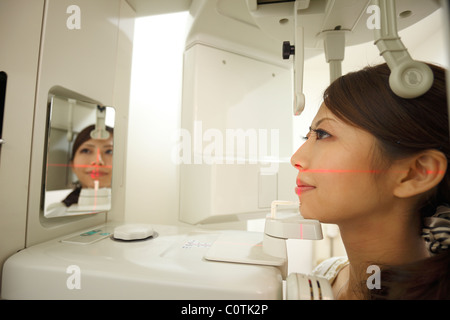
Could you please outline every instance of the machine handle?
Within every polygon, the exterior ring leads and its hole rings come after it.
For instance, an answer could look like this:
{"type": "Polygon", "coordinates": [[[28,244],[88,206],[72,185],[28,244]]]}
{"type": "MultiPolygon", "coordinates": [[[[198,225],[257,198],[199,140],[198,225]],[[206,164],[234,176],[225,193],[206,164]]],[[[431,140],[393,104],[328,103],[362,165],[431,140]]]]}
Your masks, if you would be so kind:
{"type": "Polygon", "coordinates": [[[374,4],[379,6],[381,13],[381,28],[377,30],[375,27],[375,42],[381,54],[387,63],[391,71],[389,80],[390,86],[393,92],[402,98],[411,99],[422,95],[430,89],[433,83],[434,77],[430,68],[425,64],[412,59],[400,38],[397,31],[396,10],[395,1],[381,0],[374,0],[374,4]]]}

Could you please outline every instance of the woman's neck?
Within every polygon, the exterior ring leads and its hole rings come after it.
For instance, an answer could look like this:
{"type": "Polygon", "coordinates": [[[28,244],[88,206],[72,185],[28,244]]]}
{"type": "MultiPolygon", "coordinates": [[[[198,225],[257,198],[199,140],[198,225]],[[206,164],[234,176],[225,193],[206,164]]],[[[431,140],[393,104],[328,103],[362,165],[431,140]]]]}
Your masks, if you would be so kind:
{"type": "MultiPolygon", "coordinates": [[[[347,269],[348,275],[348,281],[342,289],[339,298],[346,299],[362,299],[364,296],[360,289],[365,290],[368,278],[374,275],[374,270],[380,269],[384,266],[400,265],[420,260],[429,256],[423,240],[420,235],[420,220],[419,215],[403,214],[404,215],[393,212],[390,214],[374,215],[367,219],[353,220],[350,222],[339,224],[341,235],[347,254],[350,263],[347,269]]],[[[382,285],[383,277],[382,270],[379,279],[382,285]]]]}

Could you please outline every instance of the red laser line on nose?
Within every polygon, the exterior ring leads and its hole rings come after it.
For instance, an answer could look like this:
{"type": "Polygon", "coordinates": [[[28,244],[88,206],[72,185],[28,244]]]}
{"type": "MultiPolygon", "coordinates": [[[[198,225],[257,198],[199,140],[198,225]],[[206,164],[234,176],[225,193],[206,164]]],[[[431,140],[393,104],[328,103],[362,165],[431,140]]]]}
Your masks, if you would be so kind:
{"type": "Polygon", "coordinates": [[[101,149],[97,148],[96,161],[95,165],[93,165],[93,169],[91,173],[91,178],[94,179],[98,179],[100,175],[99,165],[100,161],[100,150],[101,149]]]}

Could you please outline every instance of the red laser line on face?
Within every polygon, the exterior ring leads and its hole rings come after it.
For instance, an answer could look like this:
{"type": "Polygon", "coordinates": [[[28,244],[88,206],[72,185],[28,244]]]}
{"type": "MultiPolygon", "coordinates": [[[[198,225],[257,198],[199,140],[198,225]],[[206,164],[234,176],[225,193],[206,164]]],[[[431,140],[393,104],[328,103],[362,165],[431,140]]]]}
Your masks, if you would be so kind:
{"type": "MultiPolygon", "coordinates": [[[[346,169],[305,169],[298,167],[300,166],[295,166],[298,171],[299,169],[299,175],[303,173],[325,173],[329,174],[334,173],[343,174],[341,173],[346,173],[363,174],[361,173],[370,174],[381,174],[391,172],[404,173],[408,173],[408,170],[394,170],[390,169],[386,170],[368,170],[346,169]]],[[[303,182],[301,178],[297,178],[296,182],[297,186],[295,189],[295,193],[300,197],[304,193],[316,189],[316,187],[310,185],[303,182]]],[[[431,170],[427,170],[425,174],[436,175],[445,175],[446,171],[441,170],[435,171],[431,170]]]]}
{"type": "Polygon", "coordinates": [[[50,164],[52,163],[47,164],[47,167],[62,167],[83,168],[91,168],[94,170],[91,172],[91,176],[93,179],[99,177],[101,168],[112,169],[112,165],[99,165],[101,157],[100,152],[100,148],[97,148],[96,160],[96,164],[83,165],[81,164],[73,165],[75,164],[50,164]]]}
{"type": "Polygon", "coordinates": [[[381,170],[367,170],[343,169],[299,169],[299,172],[303,173],[307,172],[308,173],[380,173],[383,171],[381,170]]]}
{"type": "MultiPolygon", "coordinates": [[[[296,168],[298,169],[300,173],[360,173],[379,174],[391,172],[403,173],[407,173],[409,171],[405,170],[390,170],[392,169],[384,170],[367,170],[345,169],[300,169],[296,168]]],[[[446,172],[442,170],[435,171],[431,170],[427,170],[426,173],[429,174],[445,174],[446,172]]]]}

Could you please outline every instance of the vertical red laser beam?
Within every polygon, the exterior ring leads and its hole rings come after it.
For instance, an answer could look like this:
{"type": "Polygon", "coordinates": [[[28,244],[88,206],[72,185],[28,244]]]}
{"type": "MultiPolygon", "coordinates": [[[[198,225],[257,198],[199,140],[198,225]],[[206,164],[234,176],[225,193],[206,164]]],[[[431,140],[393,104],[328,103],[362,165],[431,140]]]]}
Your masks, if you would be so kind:
{"type": "Polygon", "coordinates": [[[91,178],[94,179],[98,178],[100,174],[99,170],[100,164],[99,166],[100,160],[100,148],[97,148],[96,161],[94,165],[93,164],[93,169],[91,173],[91,178]]]}
{"type": "Polygon", "coordinates": [[[97,198],[98,194],[99,182],[100,181],[96,180],[94,182],[94,209],[92,210],[96,210],[97,204],[97,198]]]}

